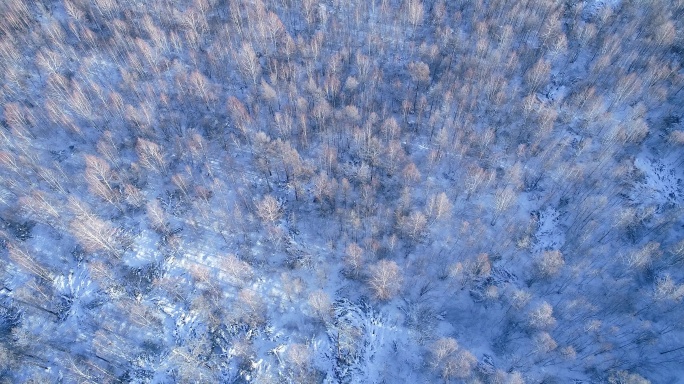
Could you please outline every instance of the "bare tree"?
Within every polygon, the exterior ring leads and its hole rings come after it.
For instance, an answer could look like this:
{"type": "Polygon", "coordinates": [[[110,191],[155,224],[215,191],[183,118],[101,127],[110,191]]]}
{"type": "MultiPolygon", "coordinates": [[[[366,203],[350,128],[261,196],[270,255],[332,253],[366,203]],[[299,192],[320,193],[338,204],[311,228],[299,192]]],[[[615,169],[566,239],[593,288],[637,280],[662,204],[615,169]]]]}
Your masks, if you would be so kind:
{"type": "Polygon", "coordinates": [[[622,101],[627,102],[636,95],[640,95],[643,88],[642,78],[641,74],[633,73],[629,73],[628,75],[619,77],[613,93],[613,98],[611,103],[611,107],[617,104],[619,106],[622,101]]]}
{"type": "Polygon", "coordinates": [[[396,173],[399,167],[399,164],[407,157],[401,143],[399,140],[392,139],[389,143],[385,148],[382,165],[383,165],[388,174],[392,175],[396,173]]]}
{"type": "Polygon", "coordinates": [[[536,261],[535,265],[537,272],[543,277],[550,277],[558,274],[560,270],[564,264],[564,260],[561,252],[557,250],[552,251],[547,251],[542,253],[536,261]]]}
{"type": "Polygon", "coordinates": [[[370,267],[370,274],[368,282],[375,297],[380,300],[389,300],[398,294],[401,289],[403,281],[403,277],[399,267],[394,261],[382,260],[370,267]]]}
{"type": "Polygon", "coordinates": [[[416,165],[412,162],[409,162],[404,168],[402,172],[402,176],[407,184],[413,184],[417,182],[421,179],[421,174],[416,165]]]}
{"type": "Polygon", "coordinates": [[[254,86],[257,87],[257,81],[261,74],[261,66],[257,56],[250,42],[245,42],[242,46],[237,55],[236,60],[238,64],[240,69],[244,75],[252,80],[254,86]]]}
{"type": "Polygon", "coordinates": [[[32,22],[31,11],[28,4],[21,1],[8,1],[4,3],[3,2],[2,11],[3,18],[0,24],[0,29],[6,34],[12,36],[14,31],[22,31],[29,28],[33,24],[32,22]]]}
{"type": "Polygon", "coordinates": [[[351,243],[346,247],[344,261],[347,267],[351,271],[353,275],[358,277],[364,265],[363,250],[357,243],[351,243]]]}
{"type": "Polygon", "coordinates": [[[308,300],[308,304],[311,308],[315,317],[319,319],[320,321],[325,322],[329,321],[332,315],[332,303],[330,298],[328,294],[321,290],[317,290],[310,294],[308,300]]]}
{"type": "Polygon", "coordinates": [[[167,169],[167,162],[160,146],[153,142],[140,138],[137,141],[136,149],[140,162],[145,168],[158,173],[165,174],[167,169]]]}
{"type": "Polygon", "coordinates": [[[85,177],[89,187],[90,191],[104,200],[113,205],[118,206],[120,194],[116,184],[117,175],[111,169],[108,163],[103,159],[93,155],[85,155],[86,168],[85,177]]]}
{"type": "Polygon", "coordinates": [[[70,225],[70,229],[72,233],[80,243],[84,246],[86,250],[93,252],[104,251],[110,254],[117,256],[121,254],[123,250],[121,246],[121,235],[120,231],[109,223],[94,216],[89,216],[73,220],[70,225]]]}
{"type": "Polygon", "coordinates": [[[445,220],[450,218],[451,211],[452,205],[447,196],[445,192],[438,193],[440,194],[430,196],[427,203],[426,210],[426,214],[433,220],[445,220]]]}
{"type": "Polygon", "coordinates": [[[653,297],[657,300],[670,300],[676,302],[681,302],[682,298],[684,298],[684,284],[677,285],[670,275],[666,273],[666,275],[660,277],[656,280],[654,288],[653,297]]]}
{"type": "Polygon", "coordinates": [[[514,191],[510,188],[503,188],[505,189],[500,189],[495,192],[494,201],[495,214],[492,220],[491,224],[494,225],[501,214],[508,210],[514,202],[516,195],[514,191]]]}
{"type": "Polygon", "coordinates": [[[283,209],[281,204],[276,198],[271,195],[267,195],[260,201],[256,203],[256,212],[259,217],[267,224],[272,224],[278,221],[282,217],[283,209]]]}
{"type": "Polygon", "coordinates": [[[236,128],[238,129],[245,139],[250,140],[251,131],[252,129],[251,124],[253,120],[243,103],[233,96],[229,96],[227,103],[227,109],[231,117],[231,119],[236,128]]]}
{"type": "Polygon", "coordinates": [[[29,195],[23,196],[19,199],[19,203],[23,210],[27,212],[30,217],[38,221],[59,229],[62,224],[60,220],[63,214],[62,204],[58,201],[54,200],[52,196],[39,190],[35,190],[29,195]]]}
{"type": "Polygon", "coordinates": [[[536,92],[539,87],[545,84],[549,81],[550,72],[551,68],[550,64],[542,58],[537,61],[525,74],[525,80],[529,88],[531,93],[536,92]]]}
{"type": "Polygon", "coordinates": [[[541,355],[547,354],[556,349],[558,345],[557,343],[548,332],[543,331],[534,335],[533,340],[536,352],[541,355]]]}
{"type": "Polygon", "coordinates": [[[401,231],[411,239],[415,241],[419,240],[425,233],[426,228],[427,224],[427,219],[423,213],[419,211],[413,211],[407,216],[401,217],[399,221],[399,227],[401,231]]]}
{"type": "Polygon", "coordinates": [[[431,367],[439,372],[442,379],[448,382],[454,378],[464,379],[470,376],[477,360],[469,351],[460,348],[456,340],[452,338],[440,338],[431,346],[431,359],[430,363],[431,367]]]}
{"type": "Polygon", "coordinates": [[[650,381],[646,379],[640,375],[636,373],[631,373],[627,371],[619,370],[620,371],[613,372],[608,379],[608,384],[650,384],[650,381]]]}
{"type": "Polygon", "coordinates": [[[284,140],[288,139],[292,133],[294,126],[294,122],[292,117],[290,113],[286,112],[280,113],[282,112],[277,112],[273,115],[276,123],[276,126],[279,136],[284,140]]]}
{"type": "Polygon", "coordinates": [[[290,344],[287,348],[285,355],[285,362],[288,363],[289,377],[287,381],[301,383],[314,383],[318,381],[315,373],[312,368],[312,353],[309,347],[303,344],[290,344]]]}
{"type": "MultiPolygon", "coordinates": [[[[428,65],[421,61],[419,62],[413,62],[409,63],[408,68],[410,74],[413,81],[417,86],[421,86],[423,87],[428,85],[430,81],[430,69],[428,65]]],[[[414,106],[415,109],[415,103],[414,106]]]]}
{"type": "Polygon", "coordinates": [[[265,314],[266,306],[261,296],[256,292],[250,289],[246,288],[238,292],[238,297],[236,309],[239,320],[247,324],[252,328],[255,328],[262,324],[265,320],[265,314]]]}
{"type": "Polygon", "coordinates": [[[106,161],[113,166],[118,169],[118,165],[120,160],[120,155],[117,147],[114,141],[113,135],[111,131],[104,131],[101,137],[98,141],[96,145],[98,153],[103,156],[106,161]]]}
{"type": "Polygon", "coordinates": [[[29,254],[29,252],[16,245],[9,243],[8,246],[10,260],[27,272],[47,281],[53,281],[53,274],[37,260],[29,254]]]}
{"type": "Polygon", "coordinates": [[[132,342],[127,338],[122,337],[112,332],[109,332],[105,330],[96,331],[92,340],[92,345],[95,352],[98,357],[112,363],[122,365],[135,358],[135,355],[140,352],[132,342]]]}
{"type": "Polygon", "coordinates": [[[211,341],[205,336],[199,336],[188,341],[183,345],[179,345],[173,348],[168,357],[168,370],[174,374],[176,381],[183,382],[210,383],[215,382],[217,378],[207,361],[209,357],[209,352],[211,349],[211,341]]]}
{"type": "Polygon", "coordinates": [[[239,259],[233,254],[229,254],[226,256],[221,258],[221,262],[219,267],[226,275],[230,284],[240,287],[246,284],[253,276],[253,269],[248,263],[239,259]]]}
{"type": "Polygon", "coordinates": [[[125,201],[131,206],[139,208],[143,206],[145,202],[145,197],[141,191],[136,187],[131,184],[125,184],[123,189],[125,201]]]}
{"type": "Polygon", "coordinates": [[[203,74],[198,71],[194,71],[190,74],[189,79],[190,83],[193,85],[193,89],[196,95],[201,99],[208,105],[212,104],[216,100],[216,96],[213,91],[210,81],[203,74]]]}
{"type": "Polygon", "coordinates": [[[287,350],[287,358],[288,362],[294,365],[299,368],[306,367],[310,363],[311,355],[309,349],[306,345],[300,344],[291,344],[287,350]]]}
{"type": "Polygon", "coordinates": [[[528,321],[529,325],[533,328],[540,329],[546,329],[556,324],[556,320],[553,316],[553,307],[548,303],[544,301],[538,306],[534,309],[529,312],[528,317],[528,321]]]}
{"type": "Polygon", "coordinates": [[[147,216],[152,228],[163,233],[168,230],[168,218],[157,198],[148,202],[146,206],[146,210],[147,216]]]}
{"type": "Polygon", "coordinates": [[[630,252],[624,257],[626,262],[629,267],[638,268],[643,268],[651,264],[655,258],[660,256],[663,253],[660,249],[660,244],[656,242],[650,242],[638,249],[636,249],[630,252]]]}
{"type": "Polygon", "coordinates": [[[677,36],[677,29],[675,25],[672,20],[666,20],[668,21],[659,24],[654,34],[653,33],[657,47],[665,47],[673,43],[677,36]]]}
{"type": "Polygon", "coordinates": [[[36,63],[47,72],[48,76],[54,73],[60,73],[63,67],[64,63],[63,57],[57,52],[53,50],[47,49],[41,49],[37,54],[36,59],[36,63]]]}
{"type": "Polygon", "coordinates": [[[682,239],[677,242],[676,242],[669,247],[668,252],[672,257],[673,259],[673,264],[678,264],[684,262],[684,239],[682,239]]]}
{"type": "Polygon", "coordinates": [[[53,168],[45,166],[36,165],[37,171],[38,176],[44,181],[48,184],[51,189],[59,192],[64,195],[68,195],[68,191],[64,185],[64,181],[67,177],[59,163],[53,161],[53,168]]]}
{"type": "Polygon", "coordinates": [[[260,94],[264,101],[268,103],[269,110],[272,115],[274,113],[273,108],[278,105],[278,95],[276,91],[272,86],[262,79],[261,84],[260,94]]]}
{"type": "Polygon", "coordinates": [[[487,185],[493,180],[495,176],[493,172],[489,172],[483,169],[476,165],[470,167],[467,173],[464,186],[467,194],[467,198],[469,198],[478,190],[482,187],[487,185]]]}
{"type": "Polygon", "coordinates": [[[180,190],[183,195],[187,200],[187,201],[191,201],[190,196],[190,185],[191,183],[187,176],[183,173],[177,173],[171,177],[171,182],[180,190]]]}
{"type": "Polygon", "coordinates": [[[414,33],[418,25],[422,24],[424,16],[424,7],[422,1],[418,0],[407,0],[406,5],[406,13],[409,21],[413,29],[414,33]]]}
{"type": "Polygon", "coordinates": [[[190,151],[190,155],[192,159],[195,163],[200,163],[206,160],[208,152],[207,141],[201,134],[197,132],[191,131],[187,143],[188,148],[190,151]]]}
{"type": "Polygon", "coordinates": [[[492,268],[488,253],[480,253],[470,265],[471,267],[471,272],[474,276],[483,277],[489,276],[492,268]]]}
{"type": "Polygon", "coordinates": [[[330,206],[333,210],[335,205],[334,200],[336,189],[336,181],[327,177],[327,175],[322,171],[319,175],[313,178],[313,193],[316,200],[318,201],[322,211],[327,211],[326,207],[330,206]]]}
{"type": "Polygon", "coordinates": [[[89,208],[80,201],[72,197],[69,201],[69,207],[76,217],[70,224],[69,227],[71,233],[87,251],[92,252],[102,251],[114,256],[119,256],[123,253],[125,244],[125,238],[120,230],[107,221],[101,219],[91,213],[89,208]]]}

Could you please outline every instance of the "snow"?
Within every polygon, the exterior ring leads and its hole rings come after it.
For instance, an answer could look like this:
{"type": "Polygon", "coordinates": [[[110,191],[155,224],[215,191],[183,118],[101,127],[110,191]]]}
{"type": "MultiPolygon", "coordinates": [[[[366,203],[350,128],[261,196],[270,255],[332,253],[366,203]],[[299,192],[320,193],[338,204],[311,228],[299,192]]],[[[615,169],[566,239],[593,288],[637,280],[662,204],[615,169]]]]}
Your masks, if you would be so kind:
{"type": "Polygon", "coordinates": [[[571,21],[574,2],[559,8],[548,2],[518,15],[491,8],[491,2],[444,2],[444,23],[437,19],[438,2],[424,1],[424,19],[414,29],[400,1],[364,4],[325,1],[312,7],[312,19],[305,20],[304,2],[207,1],[207,10],[196,13],[205,1],[160,7],[150,2],[116,14],[116,22],[102,18],[100,1],[77,19],[62,0],[31,8],[30,30],[2,19],[3,107],[0,118],[0,357],[11,356],[9,368],[0,365],[0,381],[169,383],[173,382],[410,383],[439,382],[443,373],[431,360],[436,340],[451,338],[478,360],[472,371],[463,373],[465,382],[512,382],[518,373],[527,382],[604,382],[618,370],[638,373],[655,382],[675,382],[682,374],[681,298],[675,294],[684,282],[677,242],[682,240],[684,188],[681,147],[670,141],[661,121],[682,105],[677,71],[618,103],[611,95],[629,68],[658,70],[657,64],[679,65],[675,45],[656,47],[638,14],[621,14],[620,0],[583,1],[582,15],[571,21]],[[87,249],[70,225],[86,216],[78,214],[77,203],[121,234],[120,253],[87,249]],[[396,262],[404,280],[398,295],[385,300],[373,296],[371,267],[384,260],[396,262]],[[111,169],[112,201],[92,192],[98,184],[86,172],[85,155],[100,157],[111,169]],[[149,21],[176,47],[153,69],[140,54],[142,41],[156,48],[149,21]],[[243,74],[236,48],[245,42],[255,47],[261,73],[255,85],[243,74]],[[160,145],[165,172],[146,168],[135,146],[140,138],[160,145]],[[550,80],[537,89],[530,89],[523,72],[541,58],[551,63],[550,80]],[[282,204],[281,220],[261,221],[254,206],[269,194],[282,204]],[[261,33],[260,12],[273,12],[286,26],[273,41],[261,33]],[[279,139],[295,150],[302,163],[286,183],[282,154],[279,139]],[[642,141],[621,138],[620,129],[638,118],[648,122],[649,133],[642,141]],[[55,72],[32,62],[45,46],[65,57],[55,72]],[[562,265],[545,276],[535,264],[547,251],[562,251],[562,265]],[[243,103],[250,123],[240,128],[224,105],[230,96],[243,103]],[[351,273],[344,250],[351,242],[362,248],[362,268],[351,273]],[[406,68],[421,61],[430,68],[429,84],[415,84],[406,68]],[[444,192],[452,210],[437,218],[428,207],[430,198],[444,192]],[[335,183],[324,202],[312,195],[319,174],[335,183]],[[325,87],[353,76],[360,82],[356,89],[342,89],[334,96],[325,87]],[[425,214],[425,227],[415,235],[404,230],[405,219],[425,214]],[[160,202],[165,222],[154,227],[145,203],[160,202]],[[284,133],[274,123],[276,112],[293,118],[292,132],[284,133]],[[548,49],[556,35],[567,35],[569,52],[548,49]],[[400,142],[395,169],[390,170],[385,149],[400,142]],[[139,189],[144,202],[139,207],[126,199],[126,187],[139,189]],[[540,23],[561,10],[558,28],[548,33],[540,23]],[[620,41],[625,21],[632,18],[640,32],[620,41]],[[45,195],[53,210],[30,206],[37,191],[45,195]],[[325,102],[333,107],[330,116],[314,119],[312,110],[325,102]],[[263,80],[274,88],[276,100],[266,101],[258,84],[263,80]],[[115,154],[96,145],[109,129],[115,154]],[[312,295],[330,299],[331,309],[312,307],[312,295]],[[400,125],[397,133],[383,132],[383,122],[392,117],[400,125]],[[410,181],[401,170],[414,163],[421,175],[410,181]],[[602,57],[612,40],[622,43],[614,56],[602,57]],[[511,45],[501,41],[504,25],[514,29],[511,45]],[[509,205],[496,207],[503,190],[513,194],[509,205]],[[336,73],[327,65],[334,54],[342,57],[336,73]],[[548,305],[554,319],[533,320],[548,305]],[[206,77],[206,89],[193,82],[191,72],[206,77]],[[286,31],[295,43],[290,53],[282,43],[286,31]],[[533,91],[534,104],[527,110],[520,102],[533,91]],[[81,90],[93,111],[75,102],[81,90]],[[345,178],[351,187],[343,195],[339,187],[345,178]],[[349,118],[346,106],[356,108],[359,116],[349,118]],[[597,96],[581,99],[593,87],[597,96]],[[192,134],[204,140],[199,150],[192,134]],[[427,105],[415,109],[424,95],[427,105]]]}
{"type": "Polygon", "coordinates": [[[642,154],[634,159],[634,167],[641,172],[638,183],[636,182],[630,194],[630,200],[643,206],[654,205],[658,211],[662,211],[667,208],[672,206],[676,207],[684,204],[684,173],[680,167],[667,159],[654,159],[646,154],[642,154]]]}
{"type": "Polygon", "coordinates": [[[342,299],[335,304],[335,318],[332,326],[327,331],[328,341],[326,349],[319,349],[315,365],[325,369],[327,382],[355,383],[411,382],[419,377],[416,373],[421,364],[420,353],[415,347],[413,331],[402,326],[381,313],[377,313],[366,303],[355,304],[342,299]]]}
{"type": "Polygon", "coordinates": [[[561,212],[554,208],[550,207],[547,207],[538,213],[538,226],[534,237],[535,239],[535,243],[533,247],[533,253],[537,254],[546,251],[559,249],[563,247],[565,234],[563,230],[560,226],[561,216],[561,212]]]}

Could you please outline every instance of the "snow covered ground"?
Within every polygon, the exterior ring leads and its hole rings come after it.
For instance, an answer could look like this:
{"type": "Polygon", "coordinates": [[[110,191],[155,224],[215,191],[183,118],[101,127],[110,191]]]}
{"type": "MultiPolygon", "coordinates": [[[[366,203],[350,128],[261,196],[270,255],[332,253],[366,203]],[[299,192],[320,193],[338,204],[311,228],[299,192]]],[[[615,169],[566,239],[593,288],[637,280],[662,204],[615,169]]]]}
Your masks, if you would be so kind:
{"type": "Polygon", "coordinates": [[[129,2],[56,0],[39,2],[7,1],[0,6],[0,99],[0,382],[169,383],[175,382],[268,383],[581,383],[677,383],[684,374],[684,330],[680,322],[684,287],[684,152],[678,110],[683,103],[680,42],[682,8],[666,2],[581,1],[568,3],[435,1],[310,2],[229,1],[129,2]]]}

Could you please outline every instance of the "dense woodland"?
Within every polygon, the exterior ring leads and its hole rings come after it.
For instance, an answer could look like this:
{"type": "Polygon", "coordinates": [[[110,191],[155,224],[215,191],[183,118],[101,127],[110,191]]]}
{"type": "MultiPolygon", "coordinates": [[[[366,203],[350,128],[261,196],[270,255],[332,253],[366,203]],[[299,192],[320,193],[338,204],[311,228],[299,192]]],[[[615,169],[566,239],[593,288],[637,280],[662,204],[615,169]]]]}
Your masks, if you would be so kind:
{"type": "Polygon", "coordinates": [[[684,1],[421,0],[3,0],[0,9],[0,383],[569,383],[677,383],[684,377],[684,91],[684,1]]]}

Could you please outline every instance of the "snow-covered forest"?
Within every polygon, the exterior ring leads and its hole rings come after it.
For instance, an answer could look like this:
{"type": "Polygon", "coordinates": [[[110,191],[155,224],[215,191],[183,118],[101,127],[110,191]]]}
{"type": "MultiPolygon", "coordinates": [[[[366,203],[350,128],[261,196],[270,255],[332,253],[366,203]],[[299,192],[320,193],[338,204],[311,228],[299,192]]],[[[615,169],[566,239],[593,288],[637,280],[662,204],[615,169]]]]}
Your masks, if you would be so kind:
{"type": "Polygon", "coordinates": [[[0,12],[0,382],[5,383],[642,383],[679,383],[684,376],[684,12],[683,0],[554,1],[550,0],[2,0],[0,12]]]}

